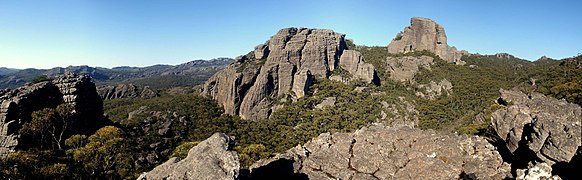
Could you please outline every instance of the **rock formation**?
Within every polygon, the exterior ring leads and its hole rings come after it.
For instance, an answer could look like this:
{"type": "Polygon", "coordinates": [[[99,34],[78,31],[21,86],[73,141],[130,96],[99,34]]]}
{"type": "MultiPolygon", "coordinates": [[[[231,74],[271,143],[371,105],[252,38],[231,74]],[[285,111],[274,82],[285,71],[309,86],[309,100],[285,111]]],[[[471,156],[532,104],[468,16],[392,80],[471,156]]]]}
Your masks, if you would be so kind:
{"type": "Polygon", "coordinates": [[[113,85],[101,86],[97,89],[98,93],[104,101],[105,100],[115,99],[122,98],[137,98],[135,97],[151,98],[159,96],[159,94],[154,90],[147,86],[140,88],[133,84],[118,84],[114,86],[113,85]]]}
{"type": "Polygon", "coordinates": [[[437,55],[445,61],[457,64],[465,64],[460,59],[463,54],[453,47],[447,45],[447,39],[444,28],[432,20],[426,18],[414,17],[411,20],[411,25],[405,28],[403,32],[398,33],[388,46],[388,52],[393,54],[404,53],[419,51],[428,51],[437,55]]]}
{"type": "Polygon", "coordinates": [[[500,90],[501,96],[496,102],[507,107],[505,107],[496,111],[492,114],[491,123],[497,134],[511,153],[521,159],[542,161],[550,165],[560,162],[569,162],[576,153],[578,147],[582,145],[582,111],[579,105],[569,103],[564,100],[559,100],[547,97],[537,93],[527,95],[519,91],[514,91],[500,90]],[[529,157],[532,153],[534,157],[529,157]]]}
{"type": "Polygon", "coordinates": [[[150,180],[167,179],[191,179],[195,180],[202,179],[212,179],[221,180],[236,179],[239,175],[239,170],[240,166],[238,154],[232,149],[234,146],[234,138],[221,133],[216,133],[209,138],[203,141],[191,149],[190,149],[186,158],[182,160],[175,157],[158,166],[149,172],[142,174],[138,179],[143,180],[152,179],[150,180]]]}
{"type": "Polygon", "coordinates": [[[256,120],[268,118],[273,110],[273,100],[284,98],[289,95],[295,98],[302,98],[309,89],[312,78],[329,78],[337,67],[347,70],[356,79],[361,79],[367,82],[371,82],[377,79],[374,68],[369,64],[364,63],[360,53],[353,51],[345,51],[346,57],[342,57],[346,48],[345,35],[328,30],[320,29],[294,28],[287,28],[281,30],[276,34],[264,45],[258,45],[253,52],[237,59],[235,63],[214,75],[206,82],[203,93],[210,96],[223,106],[226,114],[238,115],[244,119],[256,120]]]}
{"type": "Polygon", "coordinates": [[[513,59],[516,57],[508,53],[497,53],[494,55],[496,58],[503,59],[513,59]]]}
{"type": "Polygon", "coordinates": [[[389,57],[386,59],[387,65],[387,70],[390,74],[390,78],[394,80],[403,82],[407,82],[411,83],[413,79],[416,74],[421,68],[430,69],[430,66],[434,64],[434,58],[427,56],[413,57],[415,56],[404,56],[402,57],[389,57]]]}
{"type": "Polygon", "coordinates": [[[444,79],[437,83],[433,81],[432,81],[428,84],[421,84],[417,85],[418,90],[419,89],[416,93],[417,96],[424,98],[431,99],[435,99],[440,96],[445,94],[448,95],[452,94],[453,90],[453,86],[452,83],[445,79],[444,79]]]}
{"type": "Polygon", "coordinates": [[[364,58],[359,51],[352,50],[344,50],[342,55],[339,61],[339,66],[345,70],[350,73],[351,77],[348,81],[355,80],[360,80],[364,82],[369,83],[379,84],[379,80],[373,65],[364,62],[364,58]]]}
{"type": "Polygon", "coordinates": [[[275,179],[287,177],[292,177],[296,179],[415,179],[456,179],[460,178],[487,179],[502,179],[511,176],[509,164],[503,162],[494,147],[482,138],[452,135],[443,135],[430,131],[425,131],[403,127],[399,128],[389,128],[382,125],[375,125],[368,128],[364,128],[350,134],[346,133],[325,133],[305,144],[291,149],[286,153],[278,155],[273,158],[262,160],[252,165],[250,175],[251,179],[275,179]]]}
{"type": "Polygon", "coordinates": [[[69,73],[58,77],[53,80],[27,85],[14,90],[6,90],[0,91],[0,157],[20,147],[24,148],[38,146],[26,142],[18,133],[23,124],[30,121],[32,112],[46,108],[54,108],[60,104],[66,103],[73,106],[75,111],[76,121],[71,123],[68,128],[72,130],[67,135],[86,133],[91,133],[107,124],[103,118],[103,103],[97,92],[94,84],[89,76],[85,75],[78,75],[69,73]]]}

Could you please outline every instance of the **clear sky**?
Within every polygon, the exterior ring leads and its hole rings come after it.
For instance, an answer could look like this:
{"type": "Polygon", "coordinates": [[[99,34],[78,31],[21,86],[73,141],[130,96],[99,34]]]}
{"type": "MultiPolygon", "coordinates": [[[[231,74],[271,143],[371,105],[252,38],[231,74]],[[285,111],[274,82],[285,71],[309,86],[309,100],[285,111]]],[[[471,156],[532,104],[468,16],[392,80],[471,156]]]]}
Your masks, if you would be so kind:
{"type": "Polygon", "coordinates": [[[82,65],[109,67],[126,65],[133,66],[144,66],[156,64],[178,64],[197,59],[209,59],[217,57],[235,57],[253,50],[254,46],[267,40],[281,28],[290,27],[304,27],[332,29],[345,34],[357,44],[386,46],[394,36],[409,24],[410,17],[417,16],[431,18],[446,29],[449,44],[473,53],[492,54],[499,52],[508,52],[518,57],[533,60],[545,55],[554,58],[572,57],[582,52],[582,1],[577,0],[567,1],[464,0],[402,1],[372,0],[296,0],[292,1],[272,0],[267,1],[227,0],[193,0],[189,1],[165,0],[56,0],[52,1],[0,0],[0,67],[25,68],[48,68],[57,66],[82,65]]]}

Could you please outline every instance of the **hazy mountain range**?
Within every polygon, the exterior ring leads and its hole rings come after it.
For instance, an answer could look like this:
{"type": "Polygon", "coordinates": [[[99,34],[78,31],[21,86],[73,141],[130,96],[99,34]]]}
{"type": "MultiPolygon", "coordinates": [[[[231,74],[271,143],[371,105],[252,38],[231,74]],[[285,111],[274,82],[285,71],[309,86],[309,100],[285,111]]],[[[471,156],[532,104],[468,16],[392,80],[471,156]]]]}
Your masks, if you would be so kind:
{"type": "Polygon", "coordinates": [[[15,69],[0,67],[0,89],[10,88],[12,89],[21,86],[37,77],[45,75],[49,77],[61,75],[67,72],[71,72],[79,74],[89,74],[97,84],[103,84],[125,82],[141,84],[148,84],[147,81],[154,81],[162,79],[166,81],[177,81],[175,86],[190,85],[205,81],[209,77],[219,70],[234,61],[230,58],[216,58],[209,60],[196,60],[177,65],[156,65],[144,67],[136,67],[124,66],[109,68],[85,66],[79,66],[57,67],[49,69],[36,69],[32,68],[24,69],[15,69]]]}

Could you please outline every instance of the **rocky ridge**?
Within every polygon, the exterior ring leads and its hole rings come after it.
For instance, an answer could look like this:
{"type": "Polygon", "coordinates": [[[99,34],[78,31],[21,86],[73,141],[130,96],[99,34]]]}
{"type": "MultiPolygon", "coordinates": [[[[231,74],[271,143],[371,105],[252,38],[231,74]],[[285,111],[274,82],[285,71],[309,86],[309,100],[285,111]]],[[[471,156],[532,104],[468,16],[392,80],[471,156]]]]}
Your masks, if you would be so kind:
{"type": "Polygon", "coordinates": [[[388,52],[393,54],[406,53],[418,51],[426,51],[434,53],[444,60],[448,62],[462,65],[466,63],[459,58],[466,53],[458,51],[455,47],[448,46],[447,41],[447,37],[444,28],[431,19],[417,17],[413,17],[411,20],[410,26],[406,27],[402,32],[398,33],[388,46],[388,52]]]}
{"type": "Polygon", "coordinates": [[[129,84],[119,83],[121,84],[114,85],[110,85],[98,86],[97,91],[100,96],[103,100],[107,100],[123,98],[137,98],[135,97],[149,98],[158,97],[159,93],[148,86],[140,87],[137,86],[133,84],[129,84]]]}
{"type": "Polygon", "coordinates": [[[347,50],[345,39],[346,35],[323,29],[287,28],[281,30],[271,38],[267,43],[257,46],[254,51],[242,57],[237,58],[236,62],[216,74],[207,81],[204,87],[203,93],[218,101],[225,109],[225,114],[238,115],[244,119],[257,120],[267,118],[273,111],[274,99],[289,97],[295,99],[303,97],[308,90],[313,78],[329,78],[337,71],[346,70],[350,80],[360,79],[369,83],[374,83],[377,78],[374,67],[364,62],[360,52],[347,50]]]}
{"type": "Polygon", "coordinates": [[[105,125],[107,122],[101,118],[103,114],[103,103],[97,92],[94,84],[89,76],[67,73],[52,80],[24,86],[14,90],[4,90],[0,91],[0,157],[4,156],[19,147],[34,147],[34,144],[27,144],[26,141],[20,141],[21,136],[18,133],[23,124],[31,120],[31,116],[32,112],[46,108],[53,108],[60,104],[68,104],[72,105],[75,111],[75,115],[81,118],[69,125],[72,131],[69,134],[88,132],[92,132],[105,125]]]}
{"type": "Polygon", "coordinates": [[[101,84],[125,82],[143,79],[146,78],[155,78],[165,76],[193,76],[204,80],[234,61],[230,58],[217,58],[210,60],[196,60],[177,65],[156,65],[144,67],[133,67],[125,66],[109,68],[82,66],[56,67],[51,69],[28,69],[5,71],[0,77],[0,89],[7,88],[16,88],[21,86],[37,77],[42,75],[51,76],[59,76],[67,73],[84,74],[88,75],[97,83],[101,84]]]}

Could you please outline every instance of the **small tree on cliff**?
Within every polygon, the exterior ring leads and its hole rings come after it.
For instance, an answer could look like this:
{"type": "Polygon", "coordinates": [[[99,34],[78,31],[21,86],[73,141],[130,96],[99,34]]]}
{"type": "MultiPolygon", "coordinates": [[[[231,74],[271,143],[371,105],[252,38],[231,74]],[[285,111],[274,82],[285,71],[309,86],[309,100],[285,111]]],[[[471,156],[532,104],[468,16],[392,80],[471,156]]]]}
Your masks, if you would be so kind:
{"type": "Polygon", "coordinates": [[[73,120],[74,110],[74,106],[67,104],[60,104],[56,109],[48,108],[33,112],[31,121],[25,124],[21,130],[22,134],[29,135],[32,137],[39,139],[41,148],[43,148],[43,144],[47,143],[54,147],[56,146],[58,149],[62,149],[63,141],[64,143],[66,133],[69,131],[69,126],[73,120]]]}

